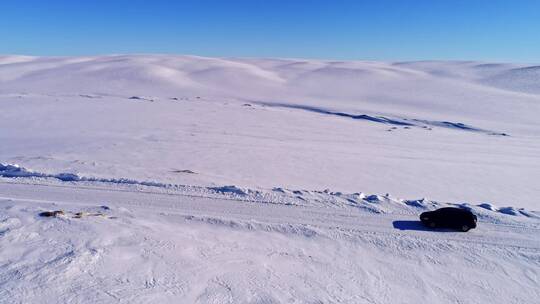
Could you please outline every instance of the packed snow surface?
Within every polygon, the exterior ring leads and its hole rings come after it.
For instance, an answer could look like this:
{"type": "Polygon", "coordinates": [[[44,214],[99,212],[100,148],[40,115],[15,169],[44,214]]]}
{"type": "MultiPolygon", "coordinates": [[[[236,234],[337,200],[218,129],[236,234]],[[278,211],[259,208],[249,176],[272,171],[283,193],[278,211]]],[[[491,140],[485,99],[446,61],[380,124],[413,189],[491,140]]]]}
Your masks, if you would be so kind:
{"type": "Polygon", "coordinates": [[[492,303],[535,303],[540,296],[540,69],[537,65],[459,61],[387,62],[217,58],[163,55],[119,55],[92,57],[52,57],[0,56],[0,303],[492,303]],[[469,209],[479,217],[479,227],[468,233],[425,229],[418,223],[418,213],[448,205],[469,209]],[[56,217],[40,217],[39,212],[62,210],[56,217]]]}
{"type": "Polygon", "coordinates": [[[540,213],[516,209],[512,216],[500,210],[465,204],[456,206],[472,210],[479,217],[479,228],[466,233],[443,230],[427,230],[418,221],[417,213],[451,205],[427,200],[402,200],[386,196],[280,189],[264,192],[228,187],[217,189],[148,186],[95,182],[64,182],[40,178],[36,179],[4,179],[0,184],[0,303],[420,303],[535,303],[540,295],[538,276],[540,272],[540,213]],[[40,217],[38,213],[55,210],[64,211],[56,217],[40,217]]]}

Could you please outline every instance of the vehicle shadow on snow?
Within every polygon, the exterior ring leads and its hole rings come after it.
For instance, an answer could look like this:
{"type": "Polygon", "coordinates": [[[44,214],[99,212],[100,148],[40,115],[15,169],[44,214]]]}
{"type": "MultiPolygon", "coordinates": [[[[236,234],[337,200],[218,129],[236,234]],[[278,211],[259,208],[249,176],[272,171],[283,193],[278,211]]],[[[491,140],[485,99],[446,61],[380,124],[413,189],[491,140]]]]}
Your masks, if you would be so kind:
{"type": "Polygon", "coordinates": [[[404,230],[428,231],[437,232],[450,232],[452,231],[448,229],[444,229],[430,228],[423,225],[421,221],[415,220],[396,220],[398,221],[393,221],[393,226],[395,229],[404,230]]]}

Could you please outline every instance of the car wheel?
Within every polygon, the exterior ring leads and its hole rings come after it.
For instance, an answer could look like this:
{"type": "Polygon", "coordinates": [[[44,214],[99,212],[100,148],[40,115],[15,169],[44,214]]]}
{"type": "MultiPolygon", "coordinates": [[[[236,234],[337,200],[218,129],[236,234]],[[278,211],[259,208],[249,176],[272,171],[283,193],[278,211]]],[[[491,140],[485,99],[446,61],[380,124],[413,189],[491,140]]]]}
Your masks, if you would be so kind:
{"type": "Polygon", "coordinates": [[[436,226],[436,224],[434,222],[430,222],[428,225],[430,226],[428,227],[435,228],[436,226]]]}
{"type": "Polygon", "coordinates": [[[471,228],[467,225],[463,225],[461,228],[462,231],[465,232],[469,231],[470,229],[471,228]]]}

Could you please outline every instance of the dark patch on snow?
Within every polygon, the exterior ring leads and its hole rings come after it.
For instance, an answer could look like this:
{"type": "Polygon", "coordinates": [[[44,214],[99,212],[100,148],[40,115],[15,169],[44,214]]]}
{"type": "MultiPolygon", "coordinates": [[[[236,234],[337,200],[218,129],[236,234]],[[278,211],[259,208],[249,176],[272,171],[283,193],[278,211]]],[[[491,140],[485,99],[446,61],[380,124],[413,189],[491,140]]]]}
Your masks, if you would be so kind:
{"type": "Polygon", "coordinates": [[[517,208],[511,207],[501,207],[503,208],[499,208],[498,212],[509,215],[518,216],[516,215],[521,215],[521,214],[517,208]]]}
{"type": "Polygon", "coordinates": [[[98,98],[102,98],[102,96],[98,95],[85,94],[81,94],[78,96],[85,98],[94,99],[98,98]]]}
{"type": "Polygon", "coordinates": [[[383,201],[383,198],[377,195],[370,195],[366,197],[365,196],[364,200],[370,203],[379,203],[383,201]]]}
{"type": "Polygon", "coordinates": [[[297,109],[303,110],[316,113],[336,116],[350,118],[357,120],[365,120],[373,122],[387,124],[403,126],[411,126],[414,124],[400,120],[396,120],[389,118],[381,116],[372,116],[364,114],[355,115],[343,112],[336,112],[316,107],[307,106],[303,105],[285,104],[281,103],[263,103],[259,102],[260,104],[271,107],[279,107],[297,109]]]}
{"type": "Polygon", "coordinates": [[[155,99],[151,97],[139,96],[132,96],[127,99],[133,100],[144,101],[154,102],[155,100],[155,99]]]}
{"type": "Polygon", "coordinates": [[[405,204],[409,206],[420,208],[426,208],[425,201],[424,199],[419,199],[421,200],[405,200],[404,203],[405,204]]]}
{"type": "Polygon", "coordinates": [[[248,194],[247,192],[242,189],[232,185],[228,186],[216,187],[211,187],[207,189],[222,193],[228,193],[232,194],[239,195],[243,196],[248,194]]]}
{"type": "Polygon", "coordinates": [[[80,179],[80,177],[78,175],[70,173],[61,173],[56,175],[56,178],[62,181],[79,181],[80,179]]]}
{"type": "MultiPolygon", "coordinates": [[[[349,118],[357,120],[363,120],[376,123],[397,126],[401,126],[405,129],[410,129],[410,127],[418,127],[431,130],[430,126],[433,127],[438,127],[464,131],[484,133],[489,135],[506,136],[510,136],[505,133],[492,131],[474,127],[460,122],[440,121],[435,121],[419,119],[393,118],[376,115],[378,116],[363,114],[354,114],[329,110],[317,107],[303,105],[278,103],[260,102],[253,102],[261,105],[271,107],[286,108],[297,109],[321,114],[349,118]]],[[[393,127],[387,131],[395,130],[395,127],[393,127]]]]}
{"type": "Polygon", "coordinates": [[[39,216],[44,217],[56,217],[60,215],[64,215],[65,214],[64,211],[60,210],[55,210],[57,211],[45,211],[38,214],[39,216]]]}
{"type": "MultiPolygon", "coordinates": [[[[430,126],[447,128],[465,131],[474,132],[484,133],[489,135],[504,136],[509,136],[508,134],[504,133],[491,131],[478,128],[462,123],[458,122],[442,121],[433,121],[427,120],[413,119],[413,121],[430,126]]],[[[425,128],[426,126],[422,126],[425,128]]]]}
{"type": "Polygon", "coordinates": [[[504,64],[492,63],[489,63],[485,64],[478,64],[473,67],[477,68],[484,69],[486,68],[488,69],[495,68],[499,68],[504,66],[504,64]]]}
{"type": "Polygon", "coordinates": [[[478,207],[492,211],[497,211],[497,208],[493,205],[489,203],[481,203],[483,204],[479,204],[478,207]]]}
{"type": "Polygon", "coordinates": [[[288,191],[286,189],[279,187],[274,187],[272,190],[272,191],[277,192],[284,194],[286,194],[288,191]]]}
{"type": "Polygon", "coordinates": [[[533,211],[529,211],[522,208],[520,208],[519,211],[520,214],[527,217],[532,218],[540,219],[540,215],[533,211]]]}
{"type": "Polygon", "coordinates": [[[407,230],[421,231],[442,232],[453,232],[453,230],[449,229],[444,229],[436,228],[438,229],[429,228],[423,225],[421,221],[415,220],[397,220],[392,223],[394,228],[397,229],[406,231],[407,230]]]}
{"type": "MultiPolygon", "coordinates": [[[[476,206],[493,212],[503,213],[502,214],[514,216],[522,216],[534,218],[540,218],[540,216],[531,211],[526,210],[522,208],[508,207],[497,208],[497,207],[492,204],[488,203],[483,203],[476,206]]],[[[461,204],[464,205],[469,205],[467,204],[461,204]]]]}
{"type": "Polygon", "coordinates": [[[17,165],[7,164],[0,164],[0,176],[5,177],[11,178],[14,177],[26,177],[30,176],[28,171],[26,169],[22,168],[17,165]]]}
{"type": "Polygon", "coordinates": [[[194,174],[195,174],[197,173],[191,170],[185,169],[181,170],[175,169],[176,170],[172,170],[171,172],[176,173],[194,174]]]}
{"type": "Polygon", "coordinates": [[[431,229],[429,229],[422,224],[421,221],[413,220],[396,220],[398,221],[393,221],[393,226],[395,229],[404,230],[411,230],[424,231],[428,231],[431,229]]]}

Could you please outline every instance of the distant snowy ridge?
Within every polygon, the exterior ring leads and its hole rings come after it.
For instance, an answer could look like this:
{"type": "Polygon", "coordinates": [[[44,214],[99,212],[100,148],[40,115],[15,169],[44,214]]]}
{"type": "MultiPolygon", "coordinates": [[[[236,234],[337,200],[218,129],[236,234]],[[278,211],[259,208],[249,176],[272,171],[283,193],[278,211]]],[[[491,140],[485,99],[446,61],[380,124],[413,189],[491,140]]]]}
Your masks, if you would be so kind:
{"type": "MultiPolygon", "coordinates": [[[[0,56],[0,78],[6,85],[24,82],[30,87],[57,92],[70,89],[60,82],[65,81],[77,84],[79,80],[85,80],[99,84],[102,89],[120,88],[118,84],[137,83],[149,88],[153,85],[167,90],[211,88],[213,91],[232,92],[246,80],[257,88],[272,89],[290,85],[300,85],[306,89],[318,91],[313,85],[316,81],[322,84],[340,84],[335,89],[344,88],[343,84],[369,85],[380,85],[382,81],[394,81],[409,78],[419,81],[431,82],[427,76],[444,79],[460,79],[499,89],[532,94],[540,94],[539,74],[540,66],[536,65],[466,61],[373,62],[369,61],[331,61],[300,59],[269,59],[215,58],[196,56],[174,55],[109,55],[111,56],[60,57],[0,56]],[[38,83],[46,79],[46,83],[38,83]]],[[[350,90],[358,89],[351,86],[350,90]]]]}
{"type": "MultiPolygon", "coordinates": [[[[475,118],[488,115],[501,120],[512,117],[514,100],[529,103],[540,96],[539,67],[534,65],[490,63],[465,61],[385,62],[355,61],[330,61],[299,59],[265,59],[215,58],[194,56],[156,55],[114,55],[90,57],[46,57],[0,56],[0,92],[13,93],[27,92],[32,93],[126,95],[139,99],[166,98],[178,95],[201,96],[225,98],[248,98],[270,102],[274,100],[298,100],[309,106],[324,104],[332,105],[337,109],[344,108],[383,113],[400,114],[392,104],[403,110],[423,109],[430,111],[443,111],[475,118]],[[493,99],[505,99],[506,114],[491,108],[493,99]]],[[[429,120],[443,120],[438,118],[425,117],[429,120]]]]}

